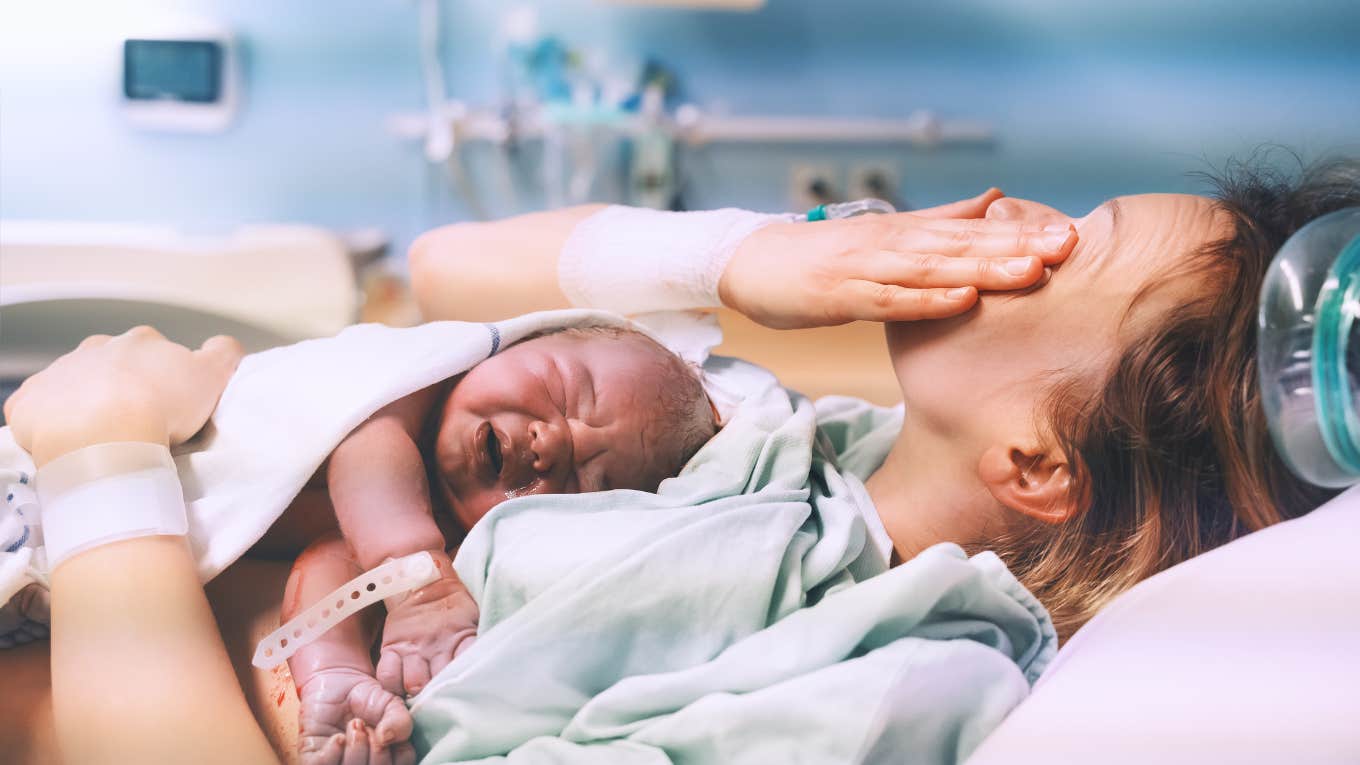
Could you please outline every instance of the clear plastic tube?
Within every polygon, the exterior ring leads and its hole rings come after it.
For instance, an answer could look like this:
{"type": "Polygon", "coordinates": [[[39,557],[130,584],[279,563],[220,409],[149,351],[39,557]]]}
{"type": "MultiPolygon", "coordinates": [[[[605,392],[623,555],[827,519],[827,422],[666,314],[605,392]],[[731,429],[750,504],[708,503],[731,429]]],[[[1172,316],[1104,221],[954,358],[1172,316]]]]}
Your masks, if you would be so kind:
{"type": "Polygon", "coordinates": [[[866,198],[847,202],[823,204],[813,208],[803,215],[800,220],[810,222],[841,219],[854,217],[866,214],[889,214],[897,212],[889,202],[875,198],[866,198]]]}

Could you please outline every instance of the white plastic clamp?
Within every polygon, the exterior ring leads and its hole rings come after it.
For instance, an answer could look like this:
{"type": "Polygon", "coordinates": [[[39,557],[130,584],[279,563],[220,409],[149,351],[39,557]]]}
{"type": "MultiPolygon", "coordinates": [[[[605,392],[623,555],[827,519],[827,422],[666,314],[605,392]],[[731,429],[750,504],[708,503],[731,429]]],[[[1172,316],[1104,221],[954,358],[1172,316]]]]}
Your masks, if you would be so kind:
{"type": "Polygon", "coordinates": [[[431,553],[423,551],[386,562],[349,581],[303,611],[261,640],[252,659],[253,666],[269,669],[287,660],[301,647],[312,642],[336,625],[370,605],[390,596],[421,587],[438,579],[441,574],[431,553]]]}

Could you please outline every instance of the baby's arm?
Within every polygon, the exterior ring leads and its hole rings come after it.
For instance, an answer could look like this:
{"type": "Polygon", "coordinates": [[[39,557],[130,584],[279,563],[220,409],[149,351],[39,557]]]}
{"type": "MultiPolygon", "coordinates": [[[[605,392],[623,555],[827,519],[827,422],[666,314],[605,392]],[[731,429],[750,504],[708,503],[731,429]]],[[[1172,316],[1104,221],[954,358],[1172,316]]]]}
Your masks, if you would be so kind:
{"type": "Polygon", "coordinates": [[[418,444],[422,424],[438,402],[446,386],[439,384],[419,391],[385,406],[346,437],[329,457],[327,476],[328,488],[340,528],[363,570],[371,569],[387,559],[424,551],[443,553],[445,541],[433,517],[424,464],[418,444]]]}
{"type": "Polygon", "coordinates": [[[420,431],[431,410],[439,403],[446,388],[443,384],[427,388],[386,406],[344,439],[329,459],[328,484],[339,525],[359,565],[366,571],[386,560],[425,551],[433,555],[442,577],[417,591],[390,599],[376,677],[386,689],[397,694],[415,694],[475,637],[478,614],[476,604],[456,576],[445,550],[445,540],[433,517],[423,458],[418,446],[420,431]]]}
{"type": "MultiPolygon", "coordinates": [[[[410,763],[416,758],[409,740],[413,722],[400,697],[384,689],[373,677],[373,665],[369,655],[377,624],[377,612],[368,611],[353,615],[295,653],[288,661],[300,699],[299,747],[302,765],[339,765],[342,761],[383,762],[410,763]]],[[[344,541],[331,535],[309,546],[295,562],[286,587],[281,617],[285,622],[361,572],[344,541]]]]}

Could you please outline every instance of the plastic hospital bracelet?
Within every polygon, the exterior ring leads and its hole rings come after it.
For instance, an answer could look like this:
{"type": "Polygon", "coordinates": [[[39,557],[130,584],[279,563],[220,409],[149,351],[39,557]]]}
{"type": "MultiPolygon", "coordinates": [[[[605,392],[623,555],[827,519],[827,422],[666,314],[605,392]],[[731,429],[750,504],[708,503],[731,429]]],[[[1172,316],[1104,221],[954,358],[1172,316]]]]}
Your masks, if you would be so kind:
{"type": "Polygon", "coordinates": [[[346,583],[306,609],[259,642],[252,661],[255,667],[269,669],[288,659],[301,647],[313,641],[344,620],[379,600],[429,584],[440,577],[440,572],[430,552],[420,552],[383,563],[346,583]]]}
{"type": "Polygon", "coordinates": [[[187,532],[187,519],[181,486],[173,459],[167,446],[145,442],[111,442],[92,445],[58,457],[38,470],[35,479],[43,537],[49,568],[54,569],[69,557],[89,549],[114,542],[143,536],[162,535],[184,536],[187,532]]]}

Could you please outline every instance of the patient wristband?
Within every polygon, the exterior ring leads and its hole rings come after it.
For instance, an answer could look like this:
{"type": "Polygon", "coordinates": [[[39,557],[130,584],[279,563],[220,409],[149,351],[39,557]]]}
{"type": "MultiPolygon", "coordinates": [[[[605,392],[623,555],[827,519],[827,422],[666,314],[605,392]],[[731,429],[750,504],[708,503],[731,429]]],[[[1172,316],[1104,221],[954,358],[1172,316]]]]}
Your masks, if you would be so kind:
{"type": "Polygon", "coordinates": [[[312,642],[341,622],[380,600],[424,586],[442,577],[440,567],[429,552],[420,552],[385,562],[342,585],[301,612],[260,641],[252,659],[252,664],[265,670],[286,661],[300,648],[312,642]]]}
{"type": "Polygon", "coordinates": [[[52,569],[73,555],[98,546],[142,536],[163,535],[183,536],[187,534],[187,516],[180,482],[169,449],[164,445],[142,442],[112,442],[85,447],[52,460],[37,471],[35,482],[48,565],[52,569]]]}
{"type": "Polygon", "coordinates": [[[722,306],[717,286],[728,263],[744,239],[768,223],[795,221],[798,216],[762,214],[733,208],[699,212],[669,212],[611,205],[578,223],[563,246],[558,262],[559,284],[565,296],[575,306],[610,310],[625,314],[722,306]]]}

